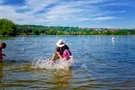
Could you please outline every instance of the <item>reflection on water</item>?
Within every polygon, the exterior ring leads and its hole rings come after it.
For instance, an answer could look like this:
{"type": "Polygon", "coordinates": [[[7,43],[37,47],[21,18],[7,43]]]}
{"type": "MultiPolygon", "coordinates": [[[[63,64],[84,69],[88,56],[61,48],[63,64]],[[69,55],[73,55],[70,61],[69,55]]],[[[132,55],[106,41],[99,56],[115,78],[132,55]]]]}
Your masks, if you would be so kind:
{"type": "Polygon", "coordinates": [[[0,40],[9,40],[13,38],[14,37],[6,36],[0,36],[0,40]]]}
{"type": "MultiPolygon", "coordinates": [[[[2,51],[7,55],[4,59],[5,59],[3,63],[0,63],[0,89],[11,90],[39,90],[92,90],[108,90],[112,89],[121,90],[130,90],[128,89],[135,90],[135,69],[134,71],[135,65],[135,38],[132,36],[115,36],[115,41],[112,41],[112,36],[56,36],[19,36],[9,40],[0,40],[5,42],[7,44],[7,48],[2,51]],[[55,47],[57,40],[63,38],[68,44],[74,56],[74,62],[71,69],[62,70],[52,66],[49,66],[48,63],[54,52],[55,47]],[[39,60],[35,61],[36,58],[40,58],[39,60]]],[[[60,63],[55,66],[59,67],[60,63]]]]}
{"type": "Polygon", "coordinates": [[[0,62],[0,88],[2,84],[3,71],[3,64],[4,63],[0,62]]]}
{"type": "Polygon", "coordinates": [[[56,80],[56,85],[58,88],[61,87],[70,87],[71,85],[72,74],[72,70],[59,70],[55,72],[54,75],[54,80],[56,80]]]}
{"type": "Polygon", "coordinates": [[[112,39],[112,45],[114,45],[115,41],[116,40],[112,39]]]}

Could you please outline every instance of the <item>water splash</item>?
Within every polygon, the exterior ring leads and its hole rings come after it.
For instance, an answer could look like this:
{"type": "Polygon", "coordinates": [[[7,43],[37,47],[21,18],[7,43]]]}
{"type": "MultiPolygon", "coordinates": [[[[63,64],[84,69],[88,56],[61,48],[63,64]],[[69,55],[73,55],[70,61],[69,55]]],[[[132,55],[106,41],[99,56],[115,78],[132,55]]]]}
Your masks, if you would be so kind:
{"type": "Polygon", "coordinates": [[[32,64],[32,68],[37,69],[44,69],[51,70],[56,69],[57,70],[62,69],[67,70],[71,68],[73,63],[73,61],[58,61],[52,64],[50,60],[49,59],[40,57],[41,58],[37,58],[33,60],[32,64]]]}
{"type": "Polygon", "coordinates": [[[82,64],[81,67],[82,68],[87,69],[87,65],[86,64],[82,64]]]}

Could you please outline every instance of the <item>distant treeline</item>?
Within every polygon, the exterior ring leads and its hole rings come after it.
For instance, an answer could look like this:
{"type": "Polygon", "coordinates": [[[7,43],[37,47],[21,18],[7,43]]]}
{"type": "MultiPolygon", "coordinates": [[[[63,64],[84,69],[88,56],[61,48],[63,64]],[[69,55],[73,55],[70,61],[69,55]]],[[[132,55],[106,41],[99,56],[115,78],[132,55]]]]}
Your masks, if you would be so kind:
{"type": "Polygon", "coordinates": [[[135,30],[131,29],[117,29],[101,28],[86,28],[72,27],[56,26],[49,26],[33,25],[15,25],[12,21],[5,19],[0,19],[0,35],[135,35],[135,30]]]}

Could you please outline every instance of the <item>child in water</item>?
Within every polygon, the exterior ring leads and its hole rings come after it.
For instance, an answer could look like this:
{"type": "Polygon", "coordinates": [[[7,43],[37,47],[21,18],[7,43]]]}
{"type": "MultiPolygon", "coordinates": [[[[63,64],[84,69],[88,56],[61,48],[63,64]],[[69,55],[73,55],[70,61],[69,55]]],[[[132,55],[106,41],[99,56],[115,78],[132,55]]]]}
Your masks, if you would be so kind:
{"type": "Polygon", "coordinates": [[[68,60],[72,61],[73,57],[71,52],[69,48],[66,44],[65,41],[64,42],[61,38],[56,44],[56,50],[51,60],[52,61],[51,64],[52,64],[57,60],[68,60]]]}
{"type": "Polygon", "coordinates": [[[0,63],[3,59],[3,56],[7,56],[6,55],[2,53],[2,49],[6,48],[6,44],[4,43],[0,43],[0,63]]]}

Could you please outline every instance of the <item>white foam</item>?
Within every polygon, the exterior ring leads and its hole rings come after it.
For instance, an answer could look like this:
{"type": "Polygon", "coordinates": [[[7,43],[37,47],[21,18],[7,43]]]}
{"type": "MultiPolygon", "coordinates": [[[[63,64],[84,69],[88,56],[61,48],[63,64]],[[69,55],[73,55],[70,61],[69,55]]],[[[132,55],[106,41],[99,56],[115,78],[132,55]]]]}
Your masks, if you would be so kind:
{"type": "Polygon", "coordinates": [[[49,59],[43,58],[36,58],[32,63],[32,68],[33,68],[37,69],[35,68],[42,69],[48,69],[49,70],[53,69],[60,70],[58,69],[63,69],[67,70],[72,67],[73,61],[65,61],[67,60],[63,61],[60,61],[60,60],[55,63],[51,64],[51,61],[49,59]]]}

